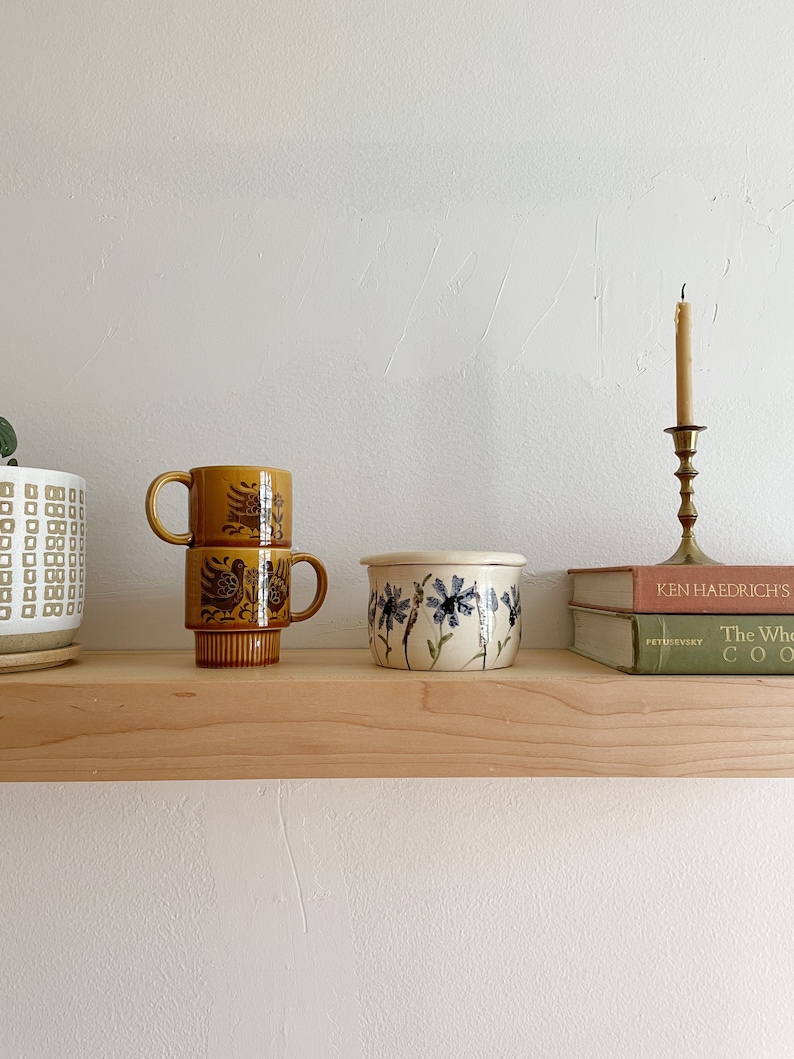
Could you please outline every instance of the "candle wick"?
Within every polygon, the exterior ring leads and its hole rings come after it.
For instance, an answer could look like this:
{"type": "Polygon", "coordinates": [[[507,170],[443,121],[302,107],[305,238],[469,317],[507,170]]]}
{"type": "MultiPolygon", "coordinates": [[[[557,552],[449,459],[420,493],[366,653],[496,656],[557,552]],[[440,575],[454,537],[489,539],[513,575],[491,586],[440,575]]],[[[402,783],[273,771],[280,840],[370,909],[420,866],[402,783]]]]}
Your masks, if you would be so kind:
{"type": "Polygon", "coordinates": [[[682,286],[681,297],[681,301],[685,301],[685,297],[684,295],[686,283],[682,286]]]}

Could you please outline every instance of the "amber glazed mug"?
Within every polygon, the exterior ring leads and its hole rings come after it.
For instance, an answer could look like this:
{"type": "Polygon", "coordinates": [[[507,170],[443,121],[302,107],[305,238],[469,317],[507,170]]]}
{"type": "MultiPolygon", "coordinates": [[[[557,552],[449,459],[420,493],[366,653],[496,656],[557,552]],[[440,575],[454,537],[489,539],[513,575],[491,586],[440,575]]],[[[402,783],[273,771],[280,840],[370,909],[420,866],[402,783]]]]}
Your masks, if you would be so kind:
{"type": "Polygon", "coordinates": [[[148,488],[146,499],[146,516],[154,533],[168,543],[186,546],[225,546],[235,544],[245,546],[290,548],[292,541],[292,477],[289,471],[271,467],[230,465],[198,467],[187,471],[170,471],[157,476],[148,488]],[[158,513],[158,496],[162,487],[171,482],[178,482],[189,489],[189,532],[175,533],[163,526],[158,513]]]}
{"type": "Polygon", "coordinates": [[[320,610],[327,591],[327,573],[321,561],[309,553],[291,552],[287,549],[193,547],[186,551],[186,627],[195,631],[195,665],[206,668],[237,668],[272,665],[278,662],[281,630],[296,622],[307,620],[320,610]],[[317,585],[314,598],[307,608],[296,613],[291,610],[291,567],[300,562],[308,562],[316,573],[317,585]]]}

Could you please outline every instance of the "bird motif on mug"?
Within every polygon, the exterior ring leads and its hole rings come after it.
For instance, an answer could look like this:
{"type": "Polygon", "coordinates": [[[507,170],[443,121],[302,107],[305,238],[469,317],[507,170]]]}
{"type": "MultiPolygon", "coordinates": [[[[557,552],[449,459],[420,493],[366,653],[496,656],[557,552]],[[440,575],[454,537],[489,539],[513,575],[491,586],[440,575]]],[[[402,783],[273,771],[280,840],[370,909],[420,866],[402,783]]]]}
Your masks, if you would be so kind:
{"type": "Polygon", "coordinates": [[[225,621],[233,620],[233,613],[243,600],[245,592],[245,580],[246,564],[241,558],[234,559],[229,567],[228,556],[221,560],[213,557],[205,560],[201,575],[201,594],[202,616],[212,620],[225,621]]]}
{"type": "Polygon", "coordinates": [[[275,565],[268,559],[266,566],[267,572],[267,604],[269,612],[273,615],[278,614],[287,602],[289,594],[289,563],[281,558],[275,565]]]}
{"type": "Polygon", "coordinates": [[[260,486],[255,483],[249,484],[241,481],[240,486],[231,485],[227,492],[227,514],[228,524],[222,528],[232,533],[241,534],[246,530],[251,537],[265,536],[270,517],[271,505],[271,494],[269,488],[260,486]]]}
{"type": "Polygon", "coordinates": [[[227,491],[227,523],[221,528],[232,536],[246,536],[251,539],[259,538],[267,542],[278,542],[283,540],[284,534],[282,525],[284,514],[284,498],[280,492],[273,493],[270,484],[262,484],[241,482],[239,486],[231,484],[227,491]]]}

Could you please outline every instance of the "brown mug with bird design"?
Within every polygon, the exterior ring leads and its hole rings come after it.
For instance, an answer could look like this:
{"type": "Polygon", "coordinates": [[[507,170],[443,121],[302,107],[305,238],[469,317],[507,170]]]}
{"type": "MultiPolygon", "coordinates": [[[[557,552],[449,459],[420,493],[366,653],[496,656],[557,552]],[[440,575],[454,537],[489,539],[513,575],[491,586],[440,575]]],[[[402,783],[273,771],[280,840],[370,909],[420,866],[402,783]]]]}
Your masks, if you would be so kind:
{"type": "Polygon", "coordinates": [[[327,573],[322,562],[310,553],[292,552],[287,549],[193,547],[186,551],[186,611],[185,626],[195,632],[196,665],[208,668],[263,666],[279,662],[280,631],[295,622],[307,620],[320,610],[327,591],[327,573]],[[300,562],[308,562],[315,572],[317,584],[314,599],[305,609],[294,613],[291,607],[291,567],[300,562]]]}
{"type": "Polygon", "coordinates": [[[245,546],[290,548],[292,543],[292,474],[288,471],[272,467],[237,465],[195,467],[189,471],[167,471],[153,480],[148,489],[146,499],[146,516],[154,533],[168,543],[192,547],[240,545],[245,546]],[[163,525],[158,512],[158,496],[164,485],[176,481],[189,489],[189,531],[181,533],[172,532],[163,525]]]}

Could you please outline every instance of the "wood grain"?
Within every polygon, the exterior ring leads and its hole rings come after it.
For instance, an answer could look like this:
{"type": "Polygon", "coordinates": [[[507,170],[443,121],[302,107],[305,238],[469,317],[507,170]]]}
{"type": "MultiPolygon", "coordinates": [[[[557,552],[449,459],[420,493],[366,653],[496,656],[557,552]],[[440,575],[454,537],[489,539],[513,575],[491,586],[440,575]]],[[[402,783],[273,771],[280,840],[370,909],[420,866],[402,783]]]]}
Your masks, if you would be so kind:
{"type": "Polygon", "coordinates": [[[361,777],[601,776],[794,776],[794,677],[630,677],[565,651],[523,650],[511,669],[462,674],[389,672],[374,665],[366,651],[285,651],[278,666],[240,671],[197,669],[189,652],[84,653],[80,660],[54,670],[0,676],[0,781],[37,781],[361,777]]]}

